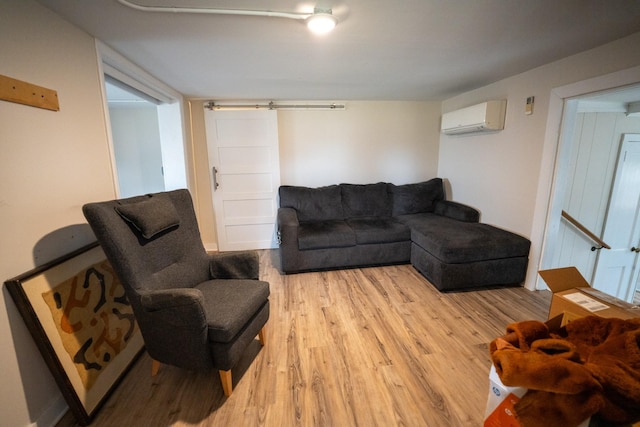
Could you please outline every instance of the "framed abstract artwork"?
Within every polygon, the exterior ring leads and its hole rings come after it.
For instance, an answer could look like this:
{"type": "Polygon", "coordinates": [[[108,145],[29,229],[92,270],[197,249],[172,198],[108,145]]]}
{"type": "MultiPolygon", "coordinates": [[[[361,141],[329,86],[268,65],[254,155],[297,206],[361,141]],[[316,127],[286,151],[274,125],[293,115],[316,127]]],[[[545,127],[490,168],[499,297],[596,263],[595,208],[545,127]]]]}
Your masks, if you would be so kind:
{"type": "Polygon", "coordinates": [[[5,282],[6,286],[73,413],[80,424],[85,425],[90,423],[98,410],[143,350],[143,340],[123,288],[99,245],[94,243],[5,282]]]}

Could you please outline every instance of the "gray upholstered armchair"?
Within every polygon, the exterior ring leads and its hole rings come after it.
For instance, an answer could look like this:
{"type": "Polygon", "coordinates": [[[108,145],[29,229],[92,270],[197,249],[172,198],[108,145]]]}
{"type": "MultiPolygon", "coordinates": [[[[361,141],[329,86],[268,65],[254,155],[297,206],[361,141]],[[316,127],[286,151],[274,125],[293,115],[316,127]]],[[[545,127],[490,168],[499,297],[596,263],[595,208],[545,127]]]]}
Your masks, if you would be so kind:
{"type": "Polygon", "coordinates": [[[156,374],[161,363],[192,370],[218,368],[225,395],[229,396],[232,391],[231,368],[237,363],[246,347],[258,336],[264,346],[264,328],[269,316],[269,283],[258,280],[259,272],[258,255],[254,252],[234,252],[211,255],[206,253],[202,243],[190,194],[186,189],[83,205],[83,211],[107,257],[124,286],[143,336],[147,350],[153,360],[152,375],[156,374]]]}

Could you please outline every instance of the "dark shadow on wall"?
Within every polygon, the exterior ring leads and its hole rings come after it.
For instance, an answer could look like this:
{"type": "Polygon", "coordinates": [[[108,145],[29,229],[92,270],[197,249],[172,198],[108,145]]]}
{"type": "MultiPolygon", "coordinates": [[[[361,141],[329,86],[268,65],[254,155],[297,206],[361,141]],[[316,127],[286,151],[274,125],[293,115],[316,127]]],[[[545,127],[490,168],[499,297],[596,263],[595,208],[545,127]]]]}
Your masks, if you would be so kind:
{"type": "Polygon", "coordinates": [[[34,247],[33,252],[33,259],[36,266],[42,265],[52,260],[60,257],[72,252],[77,249],[97,240],[88,223],[82,224],[74,224],[55,230],[41,238],[34,247]]]}

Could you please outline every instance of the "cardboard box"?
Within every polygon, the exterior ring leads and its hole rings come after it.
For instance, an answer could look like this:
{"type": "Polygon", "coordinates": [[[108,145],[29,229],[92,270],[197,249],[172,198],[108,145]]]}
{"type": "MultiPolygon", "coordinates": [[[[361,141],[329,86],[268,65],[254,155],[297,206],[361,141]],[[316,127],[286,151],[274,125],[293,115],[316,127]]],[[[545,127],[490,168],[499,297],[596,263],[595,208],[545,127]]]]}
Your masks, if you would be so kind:
{"type": "Polygon", "coordinates": [[[616,318],[627,319],[640,317],[640,307],[621,300],[593,288],[589,284],[575,267],[540,270],[539,274],[553,293],[548,318],[550,319],[564,313],[566,322],[589,315],[594,315],[605,318],[616,318]]]}
{"type": "MultiPolygon", "coordinates": [[[[539,271],[540,275],[553,293],[547,321],[545,322],[550,331],[556,331],[573,320],[589,315],[594,315],[606,318],[616,318],[627,319],[640,317],[640,307],[623,301],[592,288],[575,267],[567,267],[539,271]]],[[[493,365],[489,377],[489,395],[485,412],[485,418],[484,427],[522,427],[515,417],[514,406],[528,390],[521,387],[508,387],[503,384],[493,365]]],[[[591,418],[581,423],[579,427],[588,427],[591,422],[591,418]]],[[[632,427],[640,427],[640,423],[636,423],[632,427]]]]}
{"type": "Polygon", "coordinates": [[[489,393],[485,412],[484,423],[484,427],[520,427],[520,424],[515,417],[514,406],[522,397],[526,393],[527,389],[522,387],[509,387],[504,385],[501,381],[494,366],[492,364],[489,377],[489,393]]]}

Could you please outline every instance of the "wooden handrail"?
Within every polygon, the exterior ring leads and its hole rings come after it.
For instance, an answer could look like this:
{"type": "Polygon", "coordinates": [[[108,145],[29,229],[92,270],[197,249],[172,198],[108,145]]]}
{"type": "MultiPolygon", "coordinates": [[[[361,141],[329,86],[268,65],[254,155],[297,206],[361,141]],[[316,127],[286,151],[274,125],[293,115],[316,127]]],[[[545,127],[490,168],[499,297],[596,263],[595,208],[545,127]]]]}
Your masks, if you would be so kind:
{"type": "Polygon", "coordinates": [[[600,246],[599,248],[593,246],[592,250],[604,248],[611,249],[611,247],[584,226],[578,221],[562,209],[562,216],[566,219],[573,225],[581,231],[588,237],[600,246]]]}

